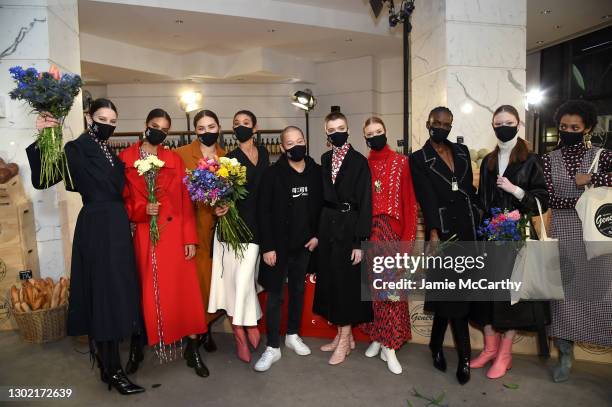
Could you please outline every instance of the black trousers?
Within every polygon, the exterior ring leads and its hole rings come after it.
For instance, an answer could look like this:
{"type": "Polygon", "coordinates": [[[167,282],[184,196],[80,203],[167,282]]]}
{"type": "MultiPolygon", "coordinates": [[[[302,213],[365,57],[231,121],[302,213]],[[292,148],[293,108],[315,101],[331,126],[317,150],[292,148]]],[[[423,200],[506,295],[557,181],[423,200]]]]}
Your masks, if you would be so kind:
{"type": "MultiPolygon", "coordinates": [[[[297,251],[289,253],[287,265],[288,291],[288,327],[287,334],[297,334],[299,329],[303,307],[303,303],[305,286],[305,278],[307,271],[310,256],[310,252],[307,249],[303,248],[297,251]]],[[[266,313],[267,335],[267,345],[276,348],[280,348],[280,329],[281,307],[283,300],[283,283],[279,290],[269,290],[267,298],[266,313]]]]}
{"type": "Polygon", "coordinates": [[[471,353],[471,346],[470,341],[468,320],[467,317],[463,318],[448,318],[435,314],[434,317],[431,334],[429,347],[432,352],[436,352],[442,349],[445,334],[449,320],[457,353],[460,359],[464,357],[469,358],[471,353]]]}

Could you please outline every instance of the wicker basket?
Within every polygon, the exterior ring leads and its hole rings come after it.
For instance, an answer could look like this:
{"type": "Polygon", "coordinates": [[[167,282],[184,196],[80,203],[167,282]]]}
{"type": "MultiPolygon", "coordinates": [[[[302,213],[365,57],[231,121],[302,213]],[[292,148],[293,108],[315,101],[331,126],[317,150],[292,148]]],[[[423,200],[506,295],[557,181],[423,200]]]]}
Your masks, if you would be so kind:
{"type": "Polygon", "coordinates": [[[66,336],[66,322],[68,305],[64,304],[54,308],[40,310],[28,312],[18,312],[13,309],[13,314],[17,323],[22,339],[28,343],[37,344],[60,340],[66,336]]]}

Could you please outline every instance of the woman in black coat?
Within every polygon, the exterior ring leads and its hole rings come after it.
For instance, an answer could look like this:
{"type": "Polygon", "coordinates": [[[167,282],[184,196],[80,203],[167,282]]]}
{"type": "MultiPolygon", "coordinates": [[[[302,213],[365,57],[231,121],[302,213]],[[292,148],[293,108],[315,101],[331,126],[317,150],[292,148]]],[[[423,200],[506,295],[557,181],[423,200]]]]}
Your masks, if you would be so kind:
{"type": "MultiPolygon", "coordinates": [[[[109,149],[107,141],[115,129],[117,118],[117,111],[113,103],[106,99],[98,99],[90,106],[88,131],[65,145],[65,152],[72,182],[65,182],[67,190],[81,194],[83,206],[78,216],[73,239],[70,296],[67,325],[68,335],[75,336],[88,335],[91,350],[97,357],[102,380],[115,388],[122,394],[131,394],[143,392],[144,388],[132,383],[122,368],[119,353],[119,341],[142,331],[139,286],[130,227],[122,196],[124,185],[124,165],[109,149]]],[[[34,142],[26,150],[32,173],[32,185],[38,189],[45,189],[40,180],[41,156],[34,142]]],[[[39,117],[37,127],[53,126],[57,121],[39,117]]],[[[62,181],[58,178],[53,184],[62,181]]]]}
{"type": "MultiPolygon", "coordinates": [[[[449,142],[447,138],[452,126],[453,116],[449,109],[444,107],[437,107],[431,111],[426,126],[430,135],[423,148],[413,153],[409,159],[415,192],[425,221],[425,240],[431,242],[448,240],[452,238],[457,241],[470,242],[476,241],[476,228],[480,220],[480,215],[468,149],[462,145],[449,142]]],[[[432,353],[434,367],[442,371],[447,370],[442,348],[445,333],[449,320],[452,330],[459,361],[456,375],[462,385],[470,379],[469,361],[471,351],[468,326],[469,302],[447,301],[425,301],[425,310],[435,313],[429,346],[432,353]]]]}
{"type": "MultiPolygon", "coordinates": [[[[544,212],[548,205],[548,194],[541,161],[536,154],[529,152],[526,142],[517,135],[520,120],[518,111],[512,106],[502,105],[494,113],[492,123],[498,142],[496,148],[482,160],[480,172],[479,197],[487,217],[493,207],[510,211],[517,210],[522,214],[538,215],[537,198],[544,212]]],[[[545,326],[550,322],[550,314],[548,302],[534,301],[520,302],[514,305],[509,302],[473,302],[469,317],[477,324],[484,327],[484,340],[485,344],[483,352],[471,362],[471,368],[482,368],[488,361],[495,360],[487,375],[491,379],[502,377],[511,366],[511,348],[516,329],[538,331],[540,346],[544,354],[548,354],[545,326]],[[502,339],[498,331],[505,331],[502,339]]],[[[533,232],[531,238],[538,238],[533,232]]],[[[506,263],[512,265],[513,261],[506,263]]]]}
{"type": "Polygon", "coordinates": [[[361,243],[368,239],[371,229],[372,202],[371,177],[367,159],[348,144],[348,126],[346,117],[342,113],[334,112],[325,117],[325,125],[328,139],[333,146],[332,150],[323,154],[321,159],[322,169],[324,206],[320,218],[318,264],[317,277],[313,311],[338,327],[338,333],[332,342],[321,347],[322,351],[335,351],[328,363],[335,365],[342,362],[354,346],[351,331],[351,325],[372,321],[373,315],[371,302],[361,300],[361,278],[360,263],[362,259],[361,243]]]}

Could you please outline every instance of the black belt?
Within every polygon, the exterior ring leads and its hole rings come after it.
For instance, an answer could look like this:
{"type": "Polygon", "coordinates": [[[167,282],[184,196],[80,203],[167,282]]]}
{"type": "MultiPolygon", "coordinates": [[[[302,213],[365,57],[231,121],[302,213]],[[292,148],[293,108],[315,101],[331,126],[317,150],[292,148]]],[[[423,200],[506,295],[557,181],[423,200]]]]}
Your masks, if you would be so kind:
{"type": "Polygon", "coordinates": [[[325,201],[323,206],[344,213],[352,211],[358,211],[358,206],[355,204],[347,202],[333,203],[335,202],[325,201]]]}

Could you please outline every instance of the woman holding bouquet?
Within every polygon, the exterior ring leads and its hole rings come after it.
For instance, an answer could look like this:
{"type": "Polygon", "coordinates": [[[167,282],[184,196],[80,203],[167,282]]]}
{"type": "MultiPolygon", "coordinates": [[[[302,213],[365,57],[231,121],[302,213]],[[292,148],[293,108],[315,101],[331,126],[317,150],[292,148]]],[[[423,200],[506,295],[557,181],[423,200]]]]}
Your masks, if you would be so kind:
{"type": "MultiPolygon", "coordinates": [[[[532,216],[538,213],[536,198],[540,202],[543,213],[548,207],[548,195],[541,161],[536,154],[530,152],[526,142],[518,136],[518,128],[520,121],[519,112],[511,105],[502,105],[493,113],[492,126],[497,138],[497,145],[493,151],[486,156],[481,163],[478,196],[487,215],[493,207],[510,212],[518,210],[520,214],[532,216]]],[[[511,352],[513,340],[517,329],[526,330],[534,330],[538,333],[541,352],[547,354],[545,326],[550,320],[548,303],[540,301],[526,301],[512,305],[508,302],[484,302],[472,302],[470,313],[471,320],[484,328],[484,348],[480,355],[471,361],[470,368],[482,368],[490,361],[494,362],[486,374],[489,379],[501,378],[511,366],[512,359],[511,352]]],[[[535,231],[530,238],[537,239],[535,231]]]]}
{"type": "MultiPolygon", "coordinates": [[[[96,355],[101,374],[101,380],[124,395],[144,392],[145,389],[131,382],[122,368],[119,351],[119,342],[142,330],[139,286],[129,221],[121,196],[125,181],[123,164],[108,147],[107,141],[114,131],[117,124],[117,109],[109,99],[97,99],[91,104],[87,116],[88,130],[76,139],[65,144],[65,150],[71,182],[65,181],[66,188],[81,195],[83,203],[75,228],[72,251],[70,296],[67,325],[67,333],[71,336],[89,335],[91,353],[96,355]]],[[[32,173],[32,183],[35,188],[42,189],[62,181],[55,178],[48,184],[40,179],[41,154],[37,144],[33,143],[26,150],[32,173]]],[[[58,126],[57,119],[42,114],[37,120],[36,129],[58,126]]]]}
{"type": "MultiPolygon", "coordinates": [[[[198,138],[191,143],[175,150],[182,160],[188,170],[193,170],[197,166],[200,159],[211,159],[224,156],[225,152],[218,144],[221,129],[218,117],[215,113],[209,110],[202,110],[193,117],[193,124],[198,138]]],[[[212,245],[216,216],[213,208],[209,205],[196,203],[196,221],[198,240],[198,245],[195,258],[197,267],[197,273],[203,305],[206,312],[210,296],[212,265],[212,245]]],[[[208,327],[207,333],[201,337],[203,348],[208,352],[216,351],[216,345],[212,337],[211,325],[222,313],[206,313],[206,320],[208,327]]]]}
{"type": "MultiPolygon", "coordinates": [[[[238,357],[245,362],[251,362],[251,353],[248,344],[256,349],[261,341],[257,323],[262,314],[257,296],[256,283],[256,274],[259,258],[259,240],[257,212],[258,193],[263,172],[269,165],[268,151],[263,147],[256,145],[253,135],[257,132],[257,120],[255,115],[247,110],[241,110],[233,116],[233,129],[239,144],[238,148],[229,153],[226,157],[237,159],[240,164],[246,167],[247,191],[246,197],[237,201],[236,205],[239,215],[247,226],[251,237],[241,239],[242,253],[238,253],[229,242],[220,242],[216,232],[213,248],[213,261],[210,296],[208,312],[213,313],[224,309],[231,321],[236,343],[238,357]]],[[[218,207],[214,209],[217,216],[226,216],[229,207],[218,207]]]]}
{"type": "MultiPolygon", "coordinates": [[[[393,152],[387,143],[385,123],[379,117],[372,117],[366,120],[363,130],[366,142],[370,150],[368,162],[372,176],[372,230],[370,241],[388,242],[392,241],[409,243],[415,239],[417,219],[417,207],[408,160],[404,155],[393,152]]],[[[385,300],[374,300],[372,304],[374,315],[374,321],[362,326],[372,341],[365,353],[367,357],[373,357],[381,353],[381,358],[386,361],[391,373],[400,374],[402,369],[395,352],[406,342],[411,339],[410,318],[407,299],[398,299],[397,301],[385,300]]]]}
{"type": "MultiPolygon", "coordinates": [[[[177,346],[182,347],[182,339],[187,336],[187,344],[183,355],[189,367],[193,368],[198,376],[207,377],[209,372],[199,353],[199,340],[197,335],[206,333],[207,329],[197,276],[195,257],[197,238],[194,209],[183,181],[185,174],[185,167],[180,157],[170,150],[161,146],[171,125],[170,116],[162,109],[154,109],[148,114],[143,140],[122,151],[119,158],[125,163],[126,183],[123,195],[129,218],[135,224],[134,243],[142,293],[142,305],[148,341],[162,362],[173,360],[177,357],[177,346]]],[[[135,372],[142,357],[139,338],[133,338],[130,370],[135,372]]]]}
{"type": "Polygon", "coordinates": [[[578,199],[584,193],[586,184],[592,187],[612,187],[612,151],[590,145],[585,139],[594,129],[598,122],[596,109],[594,105],[583,100],[572,100],[562,104],[555,113],[555,121],[559,131],[560,147],[544,156],[544,173],[552,210],[551,236],[559,240],[561,272],[565,297],[565,301],[551,301],[552,318],[549,332],[559,350],[559,362],[553,373],[553,381],[558,382],[569,380],[573,359],[574,342],[581,342],[607,347],[612,346],[612,304],[610,282],[610,266],[612,262],[612,256],[604,255],[587,260],[582,224],[575,208],[578,199]],[[599,150],[601,150],[597,167],[590,173],[590,169],[599,150]]]}

